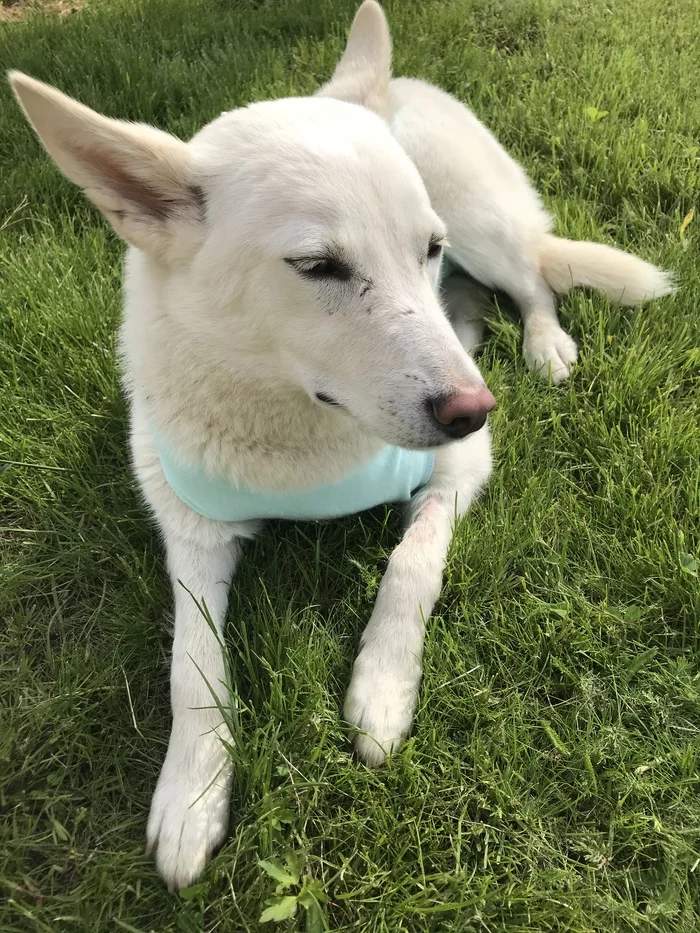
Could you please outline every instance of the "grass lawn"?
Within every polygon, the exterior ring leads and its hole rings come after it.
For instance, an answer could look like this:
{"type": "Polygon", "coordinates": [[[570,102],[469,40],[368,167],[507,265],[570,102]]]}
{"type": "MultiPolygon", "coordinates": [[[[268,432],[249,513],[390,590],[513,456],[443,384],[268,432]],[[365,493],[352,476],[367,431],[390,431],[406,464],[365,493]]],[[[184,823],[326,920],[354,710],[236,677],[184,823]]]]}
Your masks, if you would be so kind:
{"type": "MultiPolygon", "coordinates": [[[[557,217],[560,234],[617,243],[677,272],[683,290],[642,310],[616,310],[601,296],[572,293],[562,302],[561,317],[582,348],[571,383],[553,389],[528,373],[520,356],[520,326],[495,306],[481,366],[500,404],[493,418],[497,466],[488,494],[463,522],[452,549],[443,596],[428,629],[422,692],[413,737],[387,767],[372,771],[352,759],[339,712],[353,657],[401,519],[383,508],[341,523],[275,526],[249,548],[232,594],[228,634],[239,734],[230,839],[194,889],[169,896],[143,852],[147,811],[168,738],[169,589],[159,543],[131,479],[115,357],[122,248],[100,217],[49,162],[4,88],[0,89],[0,649],[0,930],[63,933],[253,931],[276,883],[257,863],[293,850],[328,895],[327,928],[334,931],[689,932],[700,929],[700,672],[699,667],[700,215],[685,225],[700,190],[700,94],[698,88],[700,5],[654,0],[394,0],[388,4],[397,72],[427,77],[467,101],[526,166],[557,217]]],[[[21,16],[0,24],[0,62],[49,81],[109,115],[148,121],[185,136],[222,111],[258,98],[311,93],[332,71],[356,5],[350,0],[97,0],[67,17],[21,16]]],[[[300,917],[265,929],[305,928],[300,917]]]]}

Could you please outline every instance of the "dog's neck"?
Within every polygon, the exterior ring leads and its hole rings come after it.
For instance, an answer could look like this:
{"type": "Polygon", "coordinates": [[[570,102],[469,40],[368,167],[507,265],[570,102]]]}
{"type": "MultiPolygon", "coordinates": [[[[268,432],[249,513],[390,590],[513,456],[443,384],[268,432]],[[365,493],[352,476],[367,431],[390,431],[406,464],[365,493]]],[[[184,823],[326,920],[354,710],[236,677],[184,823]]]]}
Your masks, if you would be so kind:
{"type": "Polygon", "coordinates": [[[121,345],[126,389],[134,404],[145,412],[154,432],[160,432],[182,456],[202,465],[209,471],[254,488],[283,490],[316,486],[335,481],[372,457],[384,446],[383,442],[365,430],[349,415],[313,401],[301,388],[276,377],[274,373],[237,371],[217,360],[181,326],[153,290],[143,291],[141,281],[128,281],[121,345]]]}

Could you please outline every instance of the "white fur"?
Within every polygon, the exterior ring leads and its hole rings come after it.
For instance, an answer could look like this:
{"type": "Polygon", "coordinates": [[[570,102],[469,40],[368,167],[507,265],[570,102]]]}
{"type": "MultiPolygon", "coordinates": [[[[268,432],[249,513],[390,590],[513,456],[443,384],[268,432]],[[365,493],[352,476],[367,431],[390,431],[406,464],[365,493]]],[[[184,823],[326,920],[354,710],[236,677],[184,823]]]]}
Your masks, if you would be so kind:
{"type": "Polygon", "coordinates": [[[558,326],[552,293],[573,284],[594,284],[623,299],[664,292],[664,275],[606,248],[553,240],[548,216],[523,173],[468,110],[435,88],[409,79],[390,82],[390,40],[384,16],[375,2],[367,0],[356,16],[348,47],[331,82],[314,98],[266,102],[224,114],[186,144],[154,129],[104,118],[43,84],[14,73],[14,90],[45,145],[67,175],[83,187],[129,244],[121,347],[131,408],[131,447],[135,474],[163,534],[176,605],[171,684],[173,728],[148,823],[148,846],[171,889],[191,884],[226,834],[231,780],[230,735],[221,713],[228,695],[221,642],[229,589],[242,541],[255,532],[255,523],[220,523],[201,517],[179,501],[165,480],[153,439],[156,430],[212,471],[261,489],[284,489],[324,483],[346,474],[386,443],[436,450],[436,468],[428,485],[413,498],[406,536],[392,554],[353,672],[344,710],[360,756],[377,764],[409,733],[420,681],[424,628],[439,592],[453,525],[485,484],[492,469],[489,428],[450,444],[431,414],[430,399],[484,385],[468,350],[481,340],[482,290],[461,276],[450,276],[443,289],[452,328],[436,295],[439,261],[427,259],[428,243],[449,229],[451,258],[487,286],[509,290],[524,312],[526,356],[532,365],[563,379],[577,356],[573,342],[558,326]],[[316,255],[330,247],[343,253],[355,271],[347,282],[310,280],[286,261],[316,255]],[[318,402],[318,392],[342,404],[338,409],[318,402]]]}
{"type": "Polygon", "coordinates": [[[524,324],[524,354],[530,367],[557,382],[567,378],[578,355],[575,343],[559,326],[553,292],[561,293],[578,284],[604,290],[612,300],[631,305],[669,294],[674,289],[668,275],[645,261],[608,246],[560,239],[551,235],[552,220],[521,167],[508,155],[488,129],[464,105],[442,91],[420,80],[401,78],[390,82],[390,119],[393,132],[420,171],[434,209],[447,225],[451,259],[484,285],[508,293],[518,305],[524,324]]]}
{"type": "Polygon", "coordinates": [[[601,290],[614,302],[625,305],[636,305],[671,293],[674,289],[672,277],[666,272],[635,256],[615,248],[599,244],[581,241],[573,241],[548,235],[542,241],[540,247],[540,258],[543,274],[549,285],[557,294],[561,294],[576,286],[584,286],[601,290]]]}
{"type": "Polygon", "coordinates": [[[147,501],[157,519],[164,539],[175,602],[175,624],[171,670],[172,731],[166,757],[155,792],[147,829],[148,851],[153,853],[159,870],[172,890],[189,885],[197,878],[216,846],[224,840],[227,830],[232,772],[230,759],[222,740],[229,743],[233,740],[218,707],[227,703],[227,687],[221,642],[230,586],[242,540],[254,534],[254,523],[217,523],[194,513],[174,494],[164,478],[147,416],[137,401],[132,405],[131,453],[134,468],[147,501]]]}

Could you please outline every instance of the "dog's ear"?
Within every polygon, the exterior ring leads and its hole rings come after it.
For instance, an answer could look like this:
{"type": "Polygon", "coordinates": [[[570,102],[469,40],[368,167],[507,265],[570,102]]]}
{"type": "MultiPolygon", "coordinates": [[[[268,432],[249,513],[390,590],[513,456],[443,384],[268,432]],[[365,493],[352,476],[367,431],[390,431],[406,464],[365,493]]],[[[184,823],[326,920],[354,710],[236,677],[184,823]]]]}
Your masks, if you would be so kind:
{"type": "Polygon", "coordinates": [[[184,142],[151,126],[114,120],[101,115],[45,84],[18,72],[10,72],[9,79],[17,98],[44,146],[66,176],[82,188],[125,240],[164,261],[181,260],[194,250],[202,237],[203,195],[192,179],[191,153],[184,142]]]}
{"type": "Polygon", "coordinates": [[[375,0],[365,0],[354,18],[345,51],[330,81],[317,92],[319,96],[326,96],[362,105],[384,117],[388,116],[388,91],[391,74],[391,41],[389,29],[383,10],[375,0]]]}

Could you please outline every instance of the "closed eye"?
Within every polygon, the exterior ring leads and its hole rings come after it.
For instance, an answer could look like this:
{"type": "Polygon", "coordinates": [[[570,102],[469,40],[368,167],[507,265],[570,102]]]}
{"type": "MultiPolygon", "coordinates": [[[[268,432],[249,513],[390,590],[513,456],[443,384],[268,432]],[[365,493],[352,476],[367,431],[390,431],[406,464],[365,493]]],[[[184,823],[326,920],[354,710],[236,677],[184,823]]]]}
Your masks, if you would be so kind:
{"type": "Polygon", "coordinates": [[[330,256],[324,257],[310,257],[286,258],[285,262],[289,265],[300,275],[306,278],[320,280],[348,281],[352,276],[352,269],[347,263],[338,257],[330,256]]]}

